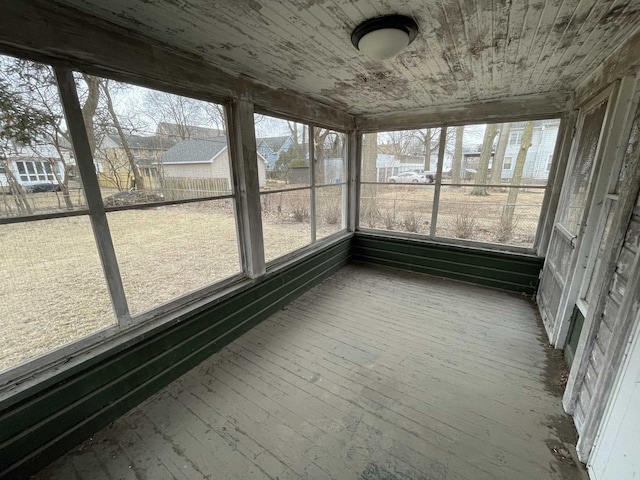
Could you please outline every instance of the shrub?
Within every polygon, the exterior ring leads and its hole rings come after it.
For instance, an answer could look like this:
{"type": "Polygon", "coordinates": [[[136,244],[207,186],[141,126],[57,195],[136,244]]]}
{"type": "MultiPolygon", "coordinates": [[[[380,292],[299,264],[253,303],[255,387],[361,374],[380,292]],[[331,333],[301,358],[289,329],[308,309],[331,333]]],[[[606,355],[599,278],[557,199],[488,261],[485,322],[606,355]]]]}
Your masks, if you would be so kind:
{"type": "Polygon", "coordinates": [[[306,205],[300,204],[298,204],[293,206],[293,218],[298,222],[303,222],[307,219],[309,218],[309,209],[306,205]]]}
{"type": "Polygon", "coordinates": [[[502,215],[498,223],[496,234],[496,238],[497,242],[504,243],[509,242],[513,237],[516,229],[518,225],[518,220],[513,215],[502,215]]]}
{"type": "Polygon", "coordinates": [[[419,231],[420,221],[420,215],[418,215],[414,212],[409,212],[411,213],[406,214],[404,218],[404,225],[405,229],[409,232],[416,233],[419,231]]]}
{"type": "Polygon", "coordinates": [[[473,237],[473,234],[477,225],[477,222],[474,211],[469,206],[465,206],[456,216],[455,227],[454,225],[456,238],[465,239],[469,239],[473,237]]]}
{"type": "Polygon", "coordinates": [[[391,212],[387,211],[383,216],[383,221],[386,229],[389,230],[393,230],[395,224],[395,220],[394,216],[391,212]]]}

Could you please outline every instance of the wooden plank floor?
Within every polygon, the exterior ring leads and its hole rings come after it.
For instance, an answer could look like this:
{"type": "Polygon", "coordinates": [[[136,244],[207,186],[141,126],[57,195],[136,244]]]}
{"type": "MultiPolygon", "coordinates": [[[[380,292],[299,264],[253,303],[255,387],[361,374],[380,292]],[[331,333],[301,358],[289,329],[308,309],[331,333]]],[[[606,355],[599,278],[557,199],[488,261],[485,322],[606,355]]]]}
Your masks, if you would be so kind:
{"type": "Polygon", "coordinates": [[[570,442],[576,441],[571,419],[563,414],[556,378],[560,369],[560,355],[546,346],[535,306],[522,296],[411,273],[352,264],[340,271],[121,418],[38,474],[37,479],[289,479],[435,480],[576,479],[587,477],[573,459],[570,442]]]}

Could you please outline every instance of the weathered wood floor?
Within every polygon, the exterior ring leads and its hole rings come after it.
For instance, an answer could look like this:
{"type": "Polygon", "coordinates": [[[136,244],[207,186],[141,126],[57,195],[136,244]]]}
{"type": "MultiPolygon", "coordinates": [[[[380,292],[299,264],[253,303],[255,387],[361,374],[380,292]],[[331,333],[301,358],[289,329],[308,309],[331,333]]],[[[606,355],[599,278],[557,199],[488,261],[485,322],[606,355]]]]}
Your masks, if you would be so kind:
{"type": "Polygon", "coordinates": [[[534,305],[521,296],[444,280],[367,266],[349,265],[263,323],[41,472],[36,478],[87,479],[299,479],[466,479],[470,480],[586,478],[569,453],[574,430],[570,419],[562,413],[557,377],[560,355],[546,347],[534,305]]]}

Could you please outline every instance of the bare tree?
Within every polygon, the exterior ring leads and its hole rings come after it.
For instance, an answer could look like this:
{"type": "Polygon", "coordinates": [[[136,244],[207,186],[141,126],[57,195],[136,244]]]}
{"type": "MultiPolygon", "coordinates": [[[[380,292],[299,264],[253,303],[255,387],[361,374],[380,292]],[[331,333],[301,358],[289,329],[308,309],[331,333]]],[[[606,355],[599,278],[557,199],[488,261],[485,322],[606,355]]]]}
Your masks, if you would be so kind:
{"type": "Polygon", "coordinates": [[[502,171],[505,154],[508,143],[511,127],[511,123],[503,123],[500,128],[498,145],[493,162],[491,178],[491,183],[498,186],[502,181],[502,171]]]}
{"type": "Polygon", "coordinates": [[[363,135],[362,156],[362,163],[361,180],[367,182],[375,182],[377,179],[377,150],[378,144],[377,137],[378,137],[377,133],[368,133],[363,135]]]}
{"type": "Polygon", "coordinates": [[[172,124],[172,130],[171,134],[176,136],[181,140],[185,140],[198,137],[198,126],[205,122],[208,116],[208,112],[204,109],[204,102],[189,98],[158,91],[147,91],[145,98],[147,112],[154,120],[163,119],[164,121],[172,124]]]}
{"type": "Polygon", "coordinates": [[[486,186],[488,179],[488,171],[493,147],[493,143],[498,131],[497,124],[487,124],[485,131],[476,179],[475,183],[476,185],[471,192],[471,195],[480,196],[485,196],[489,194],[486,186]]]}
{"type": "MultiPolygon", "coordinates": [[[[47,66],[23,60],[13,59],[7,61],[5,72],[13,78],[14,86],[20,89],[25,102],[38,111],[46,115],[48,121],[46,128],[42,128],[39,133],[38,143],[53,147],[57,153],[55,161],[51,160],[50,153],[44,154],[37,149],[33,149],[34,155],[42,157],[44,162],[48,163],[51,168],[51,173],[60,189],[66,208],[73,209],[73,203],[70,192],[69,181],[72,166],[67,161],[65,153],[69,153],[71,146],[71,140],[65,126],[62,107],[58,98],[57,86],[52,70],[47,66]],[[62,166],[63,172],[58,172],[57,163],[62,166]]],[[[90,117],[95,111],[95,104],[97,104],[97,92],[93,88],[86,98],[82,108],[90,117]]],[[[87,130],[91,146],[95,146],[92,127],[87,130]]]]}
{"type": "MultiPolygon", "coordinates": [[[[517,157],[511,182],[511,187],[520,187],[524,168],[528,151],[531,146],[534,126],[534,122],[530,121],[525,124],[520,148],[517,157]]],[[[508,230],[509,232],[513,230],[515,207],[519,191],[519,188],[509,188],[509,192],[506,204],[503,211],[502,220],[503,230],[508,230]]]]}
{"type": "Polygon", "coordinates": [[[100,79],[99,83],[105,99],[108,112],[113,126],[119,138],[131,171],[134,177],[136,190],[145,190],[145,182],[136,163],[135,159],[128,142],[128,136],[126,135],[121,123],[115,110],[113,100],[109,88],[109,80],[105,79],[100,79]]]}

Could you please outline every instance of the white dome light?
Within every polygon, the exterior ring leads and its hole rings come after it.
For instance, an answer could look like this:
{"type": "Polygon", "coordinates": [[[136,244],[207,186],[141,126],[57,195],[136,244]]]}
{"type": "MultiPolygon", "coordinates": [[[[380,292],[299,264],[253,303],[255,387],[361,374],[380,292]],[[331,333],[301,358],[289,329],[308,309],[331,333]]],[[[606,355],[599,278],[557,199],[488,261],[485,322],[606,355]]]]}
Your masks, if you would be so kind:
{"type": "Polygon", "coordinates": [[[418,30],[418,25],[412,18],[400,15],[391,15],[367,20],[354,29],[351,38],[353,45],[368,57],[375,60],[385,60],[393,57],[405,49],[416,37],[418,30]]]}
{"type": "Polygon", "coordinates": [[[385,60],[393,57],[405,49],[409,45],[410,37],[405,31],[392,28],[384,28],[366,34],[362,37],[358,45],[358,49],[368,57],[377,60],[385,60]]]}

